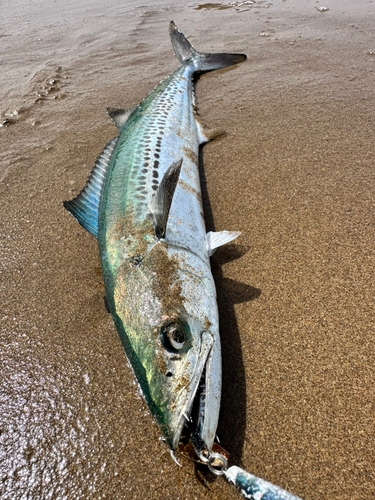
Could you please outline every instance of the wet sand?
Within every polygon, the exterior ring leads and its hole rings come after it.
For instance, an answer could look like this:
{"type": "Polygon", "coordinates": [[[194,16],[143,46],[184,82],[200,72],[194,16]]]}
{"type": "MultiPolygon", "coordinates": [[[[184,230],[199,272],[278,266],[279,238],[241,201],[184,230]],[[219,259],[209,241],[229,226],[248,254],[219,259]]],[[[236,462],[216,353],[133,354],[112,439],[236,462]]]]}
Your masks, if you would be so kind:
{"type": "Polygon", "coordinates": [[[362,0],[357,2],[280,0],[235,6],[223,4],[129,2],[123,7],[110,0],[104,5],[87,0],[79,4],[43,1],[31,4],[21,1],[3,6],[0,45],[2,57],[0,127],[1,271],[0,490],[1,499],[142,499],[233,499],[241,497],[222,479],[214,480],[185,460],[179,469],[172,461],[134,381],[112,321],[106,311],[97,244],[64,209],[61,202],[76,195],[83,186],[98,154],[117,131],[105,113],[105,106],[126,107],[136,103],[178,65],[168,38],[168,22],[173,19],[199,51],[246,52],[249,60],[233,69],[201,76],[196,91],[202,121],[227,133],[203,147],[205,208],[208,229],[243,231],[236,243],[219,249],[211,261],[218,292],[223,350],[223,399],[218,434],[233,463],[306,499],[373,499],[375,494],[374,373],[374,265],[375,261],[374,80],[375,73],[374,2],[362,0]]]}

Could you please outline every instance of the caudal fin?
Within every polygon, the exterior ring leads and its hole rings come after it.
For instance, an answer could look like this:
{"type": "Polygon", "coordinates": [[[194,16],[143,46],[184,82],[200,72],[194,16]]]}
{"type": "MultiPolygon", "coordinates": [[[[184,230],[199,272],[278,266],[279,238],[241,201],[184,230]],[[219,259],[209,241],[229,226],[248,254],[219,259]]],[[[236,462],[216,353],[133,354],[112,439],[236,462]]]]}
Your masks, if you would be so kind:
{"type": "Polygon", "coordinates": [[[198,53],[178,28],[173,21],[171,21],[169,31],[173,48],[178,59],[181,63],[190,58],[196,67],[196,70],[200,72],[209,71],[223,68],[237,64],[246,60],[247,55],[241,54],[215,53],[198,53]]]}

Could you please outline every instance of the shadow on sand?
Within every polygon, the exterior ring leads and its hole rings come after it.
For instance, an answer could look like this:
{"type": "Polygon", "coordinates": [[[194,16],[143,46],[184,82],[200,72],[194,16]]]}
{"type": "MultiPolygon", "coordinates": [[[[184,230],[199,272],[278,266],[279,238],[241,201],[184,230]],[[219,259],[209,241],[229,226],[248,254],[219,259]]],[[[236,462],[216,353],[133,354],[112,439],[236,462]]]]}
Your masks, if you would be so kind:
{"type": "MultiPolygon", "coordinates": [[[[245,436],[246,422],[246,382],[240,337],[234,308],[234,304],[250,301],[260,296],[261,290],[223,276],[221,266],[226,263],[239,258],[249,251],[248,247],[238,244],[228,244],[218,249],[211,259],[212,270],[217,290],[217,297],[219,313],[221,343],[222,347],[222,367],[223,371],[221,408],[218,429],[217,433],[220,439],[220,445],[230,453],[230,464],[240,465],[245,436]]],[[[206,180],[203,168],[203,157],[202,148],[200,148],[199,161],[203,205],[207,231],[215,231],[214,221],[206,185],[206,180]]],[[[198,466],[196,471],[198,478],[202,475],[203,469],[198,466]]]]}

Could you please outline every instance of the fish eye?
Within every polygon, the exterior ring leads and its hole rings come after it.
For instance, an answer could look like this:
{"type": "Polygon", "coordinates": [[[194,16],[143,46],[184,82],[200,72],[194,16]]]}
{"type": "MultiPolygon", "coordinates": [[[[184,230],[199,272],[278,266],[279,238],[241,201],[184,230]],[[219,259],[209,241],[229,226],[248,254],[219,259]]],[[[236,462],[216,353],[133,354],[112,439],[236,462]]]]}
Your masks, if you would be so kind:
{"type": "Polygon", "coordinates": [[[183,326],[177,323],[169,323],[161,328],[161,334],[162,342],[165,348],[169,350],[176,351],[180,351],[184,346],[186,342],[186,334],[184,330],[183,326]]]}
{"type": "Polygon", "coordinates": [[[175,325],[171,325],[171,326],[168,330],[167,335],[172,347],[178,350],[182,349],[184,345],[186,339],[185,338],[185,333],[175,325]]]}

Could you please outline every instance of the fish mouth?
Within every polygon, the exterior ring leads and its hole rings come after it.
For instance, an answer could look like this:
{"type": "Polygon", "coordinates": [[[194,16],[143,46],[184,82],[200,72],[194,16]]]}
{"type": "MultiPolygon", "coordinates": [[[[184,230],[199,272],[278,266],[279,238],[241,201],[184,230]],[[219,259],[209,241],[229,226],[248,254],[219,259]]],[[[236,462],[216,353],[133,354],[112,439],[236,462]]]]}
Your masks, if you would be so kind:
{"type": "Polygon", "coordinates": [[[175,451],[178,447],[182,434],[189,436],[194,432],[201,434],[204,422],[204,417],[203,412],[205,404],[207,371],[209,370],[209,363],[214,343],[213,335],[209,331],[204,331],[201,336],[201,345],[199,354],[190,384],[189,396],[184,409],[180,414],[171,439],[171,448],[175,451]]]}

